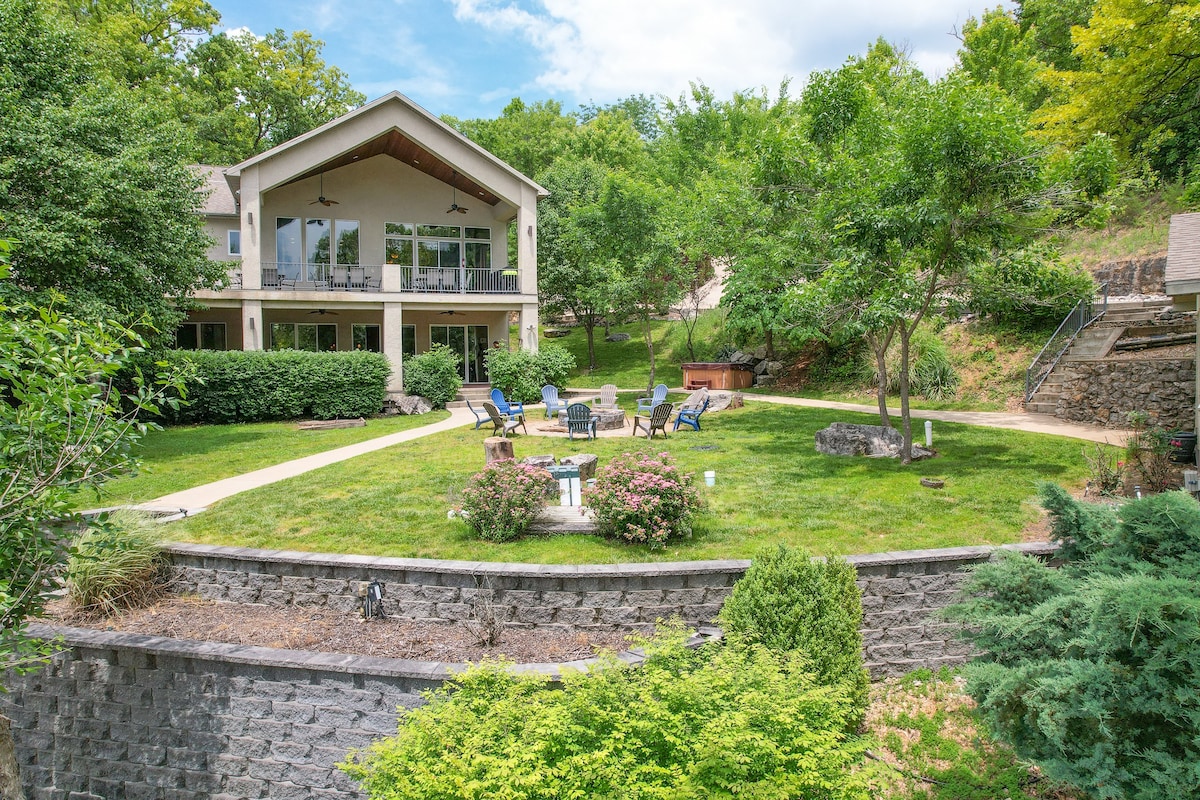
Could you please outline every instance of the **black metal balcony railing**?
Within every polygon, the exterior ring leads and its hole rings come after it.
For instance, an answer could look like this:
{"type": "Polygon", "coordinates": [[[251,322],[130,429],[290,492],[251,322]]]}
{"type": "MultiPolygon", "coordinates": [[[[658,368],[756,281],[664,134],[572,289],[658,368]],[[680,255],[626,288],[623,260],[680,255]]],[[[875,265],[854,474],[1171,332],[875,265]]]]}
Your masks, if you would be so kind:
{"type": "Polygon", "coordinates": [[[382,291],[383,269],[395,269],[399,271],[399,291],[437,294],[488,293],[511,294],[519,293],[518,274],[515,268],[440,267],[378,266],[338,265],[268,262],[262,264],[262,289],[318,291],[382,291]]]}

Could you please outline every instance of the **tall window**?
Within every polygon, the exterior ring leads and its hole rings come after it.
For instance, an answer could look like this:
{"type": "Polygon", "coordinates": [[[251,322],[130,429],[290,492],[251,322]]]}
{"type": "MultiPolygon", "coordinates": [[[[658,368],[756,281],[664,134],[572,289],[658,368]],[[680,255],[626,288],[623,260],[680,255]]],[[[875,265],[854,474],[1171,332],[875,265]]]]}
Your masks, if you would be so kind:
{"type": "Polygon", "coordinates": [[[285,323],[272,323],[270,327],[271,338],[270,349],[275,350],[292,349],[314,351],[335,351],[337,347],[337,324],[285,323]]]}
{"type": "Polygon", "coordinates": [[[228,230],[228,243],[227,254],[233,256],[241,256],[240,239],[240,230],[228,230]]]}
{"type": "Polygon", "coordinates": [[[466,227],[464,233],[464,263],[467,268],[491,268],[491,234],[489,228],[482,228],[466,227]]]}
{"type": "Polygon", "coordinates": [[[176,330],[176,345],[177,349],[194,350],[226,350],[226,323],[201,322],[203,323],[183,323],[176,330]]]}
{"type": "Polygon", "coordinates": [[[352,324],[352,344],[354,350],[373,352],[381,352],[380,326],[372,324],[352,324]]]}
{"type": "Polygon", "coordinates": [[[276,261],[282,264],[313,264],[327,266],[331,264],[357,266],[359,262],[359,222],[355,220],[333,220],[321,218],[304,219],[279,216],[276,220],[276,261]]]}
{"type": "Polygon", "coordinates": [[[413,254],[413,226],[409,224],[387,222],[385,226],[385,263],[410,267],[414,265],[413,254]]]}

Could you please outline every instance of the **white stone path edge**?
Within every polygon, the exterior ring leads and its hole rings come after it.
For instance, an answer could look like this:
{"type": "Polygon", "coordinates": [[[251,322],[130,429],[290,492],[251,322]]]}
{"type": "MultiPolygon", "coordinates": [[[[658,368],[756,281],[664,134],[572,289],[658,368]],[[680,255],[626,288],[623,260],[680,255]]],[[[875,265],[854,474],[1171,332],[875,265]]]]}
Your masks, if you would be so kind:
{"type": "MultiPolygon", "coordinates": [[[[204,511],[212,504],[242,492],[270,484],[322,467],[422,437],[474,423],[474,416],[466,408],[455,408],[445,420],[308,456],[171,494],[140,504],[137,508],[151,512],[190,515],[204,511]]],[[[1123,443],[1127,432],[1064,422],[1048,415],[990,412],[935,411],[913,409],[913,421],[928,419],[1070,437],[1089,441],[1119,445],[1123,443]]],[[[750,394],[745,399],[794,406],[832,409],[863,413],[878,413],[877,407],[847,403],[778,396],[750,394]]],[[[923,441],[923,428],[914,430],[914,440],[923,441]]],[[[937,433],[935,427],[934,440],[936,447],[937,433]]]]}

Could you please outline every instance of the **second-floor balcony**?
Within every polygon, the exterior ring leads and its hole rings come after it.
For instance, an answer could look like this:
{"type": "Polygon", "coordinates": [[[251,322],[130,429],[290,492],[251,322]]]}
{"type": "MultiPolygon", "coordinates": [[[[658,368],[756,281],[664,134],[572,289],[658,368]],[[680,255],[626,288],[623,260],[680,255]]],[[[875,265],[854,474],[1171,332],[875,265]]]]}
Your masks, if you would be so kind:
{"type": "MultiPolygon", "coordinates": [[[[262,288],[268,290],[305,291],[367,292],[390,291],[442,294],[519,294],[518,270],[512,267],[494,268],[468,267],[420,267],[393,265],[343,265],[267,262],[261,266],[262,288]],[[396,283],[384,280],[385,270],[398,279],[396,283]]],[[[240,281],[235,279],[233,286],[240,288],[240,281]]]]}

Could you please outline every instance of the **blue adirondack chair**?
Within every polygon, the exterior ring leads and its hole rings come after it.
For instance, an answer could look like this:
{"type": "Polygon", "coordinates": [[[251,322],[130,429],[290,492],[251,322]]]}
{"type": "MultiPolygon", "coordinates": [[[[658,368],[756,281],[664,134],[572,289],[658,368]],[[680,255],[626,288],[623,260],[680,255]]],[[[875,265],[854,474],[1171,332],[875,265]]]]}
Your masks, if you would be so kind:
{"type": "Polygon", "coordinates": [[[596,419],[592,417],[592,411],[588,406],[582,403],[575,403],[567,406],[567,423],[569,439],[573,440],[574,433],[584,433],[590,439],[596,438],[596,419]]]}
{"type": "Polygon", "coordinates": [[[556,416],[559,411],[566,410],[568,405],[566,400],[559,400],[558,391],[556,387],[552,385],[547,385],[542,388],[542,397],[546,407],[546,414],[547,418],[552,418],[556,416]]]}
{"type": "Polygon", "coordinates": [[[674,423],[673,431],[678,431],[680,424],[690,425],[695,431],[700,431],[700,417],[707,408],[710,401],[706,398],[703,404],[700,408],[681,408],[678,413],[674,423]]]}
{"type": "Polygon", "coordinates": [[[493,404],[501,414],[516,415],[523,415],[525,412],[522,403],[518,402],[511,403],[505,400],[503,393],[500,389],[492,389],[490,393],[490,399],[493,404]]]}
{"type": "Polygon", "coordinates": [[[651,397],[639,398],[637,402],[637,414],[650,413],[654,407],[665,401],[668,390],[666,385],[660,383],[654,387],[651,397]]]}
{"type": "Polygon", "coordinates": [[[466,401],[468,409],[473,413],[476,419],[474,430],[478,430],[481,426],[483,424],[490,421],[490,418],[486,411],[481,411],[472,406],[469,397],[466,401]]]}

